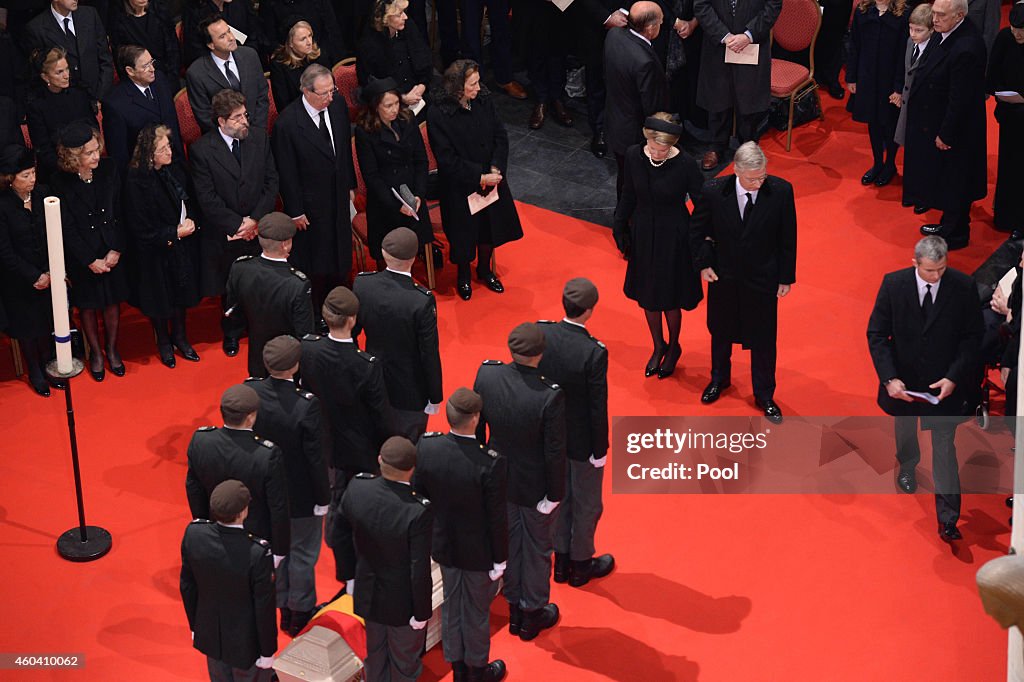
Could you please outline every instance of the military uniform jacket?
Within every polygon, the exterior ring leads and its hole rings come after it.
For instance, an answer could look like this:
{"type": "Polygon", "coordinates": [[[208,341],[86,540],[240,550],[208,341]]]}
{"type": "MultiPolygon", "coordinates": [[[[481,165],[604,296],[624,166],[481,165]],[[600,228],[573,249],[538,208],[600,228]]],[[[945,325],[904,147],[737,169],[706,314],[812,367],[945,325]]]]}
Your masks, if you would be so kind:
{"type": "Polygon", "coordinates": [[[352,478],[342,500],[342,511],[353,528],[353,537],[358,559],[355,581],[354,609],[356,614],[375,623],[391,626],[407,626],[411,617],[421,621],[427,621],[432,615],[430,553],[433,514],[426,499],[418,496],[411,486],[364,473],[352,478]]]}
{"type": "Polygon", "coordinates": [[[186,529],[181,547],[182,563],[180,578],[180,590],[190,628],[194,634],[194,647],[208,656],[239,669],[251,668],[259,656],[273,656],[277,646],[273,561],[268,543],[243,529],[229,527],[204,520],[195,520],[186,529]]]}
{"type": "Polygon", "coordinates": [[[330,489],[321,431],[321,414],[320,401],[312,394],[298,387],[290,380],[270,378],[263,379],[251,378],[245,382],[260,396],[260,406],[254,431],[273,441],[282,451],[288,487],[290,514],[292,518],[312,517],[314,505],[327,505],[330,499],[330,489]]]}
{"type": "Polygon", "coordinates": [[[538,369],[514,363],[509,365],[489,359],[479,368],[473,389],[483,398],[484,406],[477,434],[479,439],[508,458],[508,501],[517,505],[533,507],[546,496],[551,501],[561,500],[564,494],[566,471],[566,422],[564,393],[556,383],[541,375],[538,369]],[[490,439],[485,438],[489,425],[490,439]]]}
{"type": "Polygon", "coordinates": [[[385,426],[389,407],[381,364],[375,357],[359,349],[355,342],[339,342],[326,337],[308,335],[302,341],[301,366],[303,370],[303,386],[318,396],[321,402],[325,424],[324,435],[332,467],[352,472],[374,472],[378,470],[377,458],[380,446],[389,434],[385,426]]]}
{"type": "Polygon", "coordinates": [[[232,264],[226,286],[226,303],[230,325],[237,329],[236,337],[246,325],[249,333],[248,369],[250,376],[262,377],[268,375],[261,355],[265,344],[274,337],[287,334],[299,338],[313,331],[313,319],[310,282],[306,276],[286,262],[267,259],[261,256],[253,257],[243,256],[232,264]]]}
{"type": "Polygon", "coordinates": [[[476,571],[490,570],[494,564],[506,561],[508,552],[507,506],[507,463],[505,458],[471,438],[434,432],[426,434],[418,441],[415,480],[416,489],[430,500],[435,517],[432,550],[432,555],[439,564],[463,570],[476,571]]]}
{"type": "Polygon", "coordinates": [[[393,408],[404,410],[423,410],[428,401],[439,405],[443,400],[442,375],[437,326],[436,303],[432,292],[415,283],[411,276],[386,270],[378,273],[362,273],[356,278],[353,289],[360,302],[358,324],[366,333],[366,350],[382,362],[389,400],[393,408]]]}
{"type": "Polygon", "coordinates": [[[590,335],[586,328],[563,320],[557,323],[545,321],[541,323],[546,342],[544,354],[538,369],[547,377],[558,384],[565,393],[566,413],[566,452],[569,459],[586,462],[592,454],[598,460],[606,455],[609,443],[608,430],[608,392],[607,377],[608,357],[605,345],[590,335]]]}
{"type": "Polygon", "coordinates": [[[287,486],[281,450],[271,442],[255,435],[252,431],[226,428],[201,427],[193,436],[187,451],[188,467],[186,478],[186,493],[193,518],[210,518],[209,500],[215,486],[228,479],[239,480],[249,489],[252,499],[244,526],[257,537],[270,539],[274,555],[283,556],[288,553],[290,545],[290,528],[288,508],[287,486]]]}

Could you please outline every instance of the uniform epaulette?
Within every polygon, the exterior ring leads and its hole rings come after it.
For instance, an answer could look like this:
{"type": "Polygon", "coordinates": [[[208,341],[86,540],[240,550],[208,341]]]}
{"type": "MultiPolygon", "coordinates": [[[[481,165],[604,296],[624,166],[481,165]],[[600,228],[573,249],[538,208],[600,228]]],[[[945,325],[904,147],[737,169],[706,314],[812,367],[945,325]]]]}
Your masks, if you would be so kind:
{"type": "Polygon", "coordinates": [[[208,426],[203,426],[198,428],[197,431],[201,432],[210,431],[216,430],[216,427],[211,425],[206,425],[208,426]]]}
{"type": "Polygon", "coordinates": [[[430,431],[432,432],[428,432],[424,433],[422,437],[435,437],[443,435],[443,433],[442,432],[438,432],[430,431]]]}
{"type": "Polygon", "coordinates": [[[556,324],[556,322],[551,320],[538,320],[537,324],[556,324]]]}
{"type": "Polygon", "coordinates": [[[195,524],[210,524],[214,523],[213,521],[205,519],[197,518],[198,519],[193,519],[190,523],[190,525],[195,524]]]}
{"type": "Polygon", "coordinates": [[[309,333],[302,336],[303,340],[310,341],[316,341],[323,337],[314,333],[309,333]]]}
{"type": "Polygon", "coordinates": [[[482,364],[485,365],[502,365],[503,363],[502,361],[498,360],[484,360],[482,364]]]}
{"type": "Polygon", "coordinates": [[[307,400],[311,400],[315,397],[313,393],[303,390],[302,388],[296,387],[296,392],[303,398],[307,400]]]}
{"type": "Polygon", "coordinates": [[[495,459],[499,457],[499,454],[493,449],[487,449],[487,453],[490,458],[495,459]]]}
{"type": "Polygon", "coordinates": [[[262,438],[258,436],[254,436],[255,440],[261,445],[268,448],[272,448],[276,446],[272,441],[262,438]]]}
{"type": "Polygon", "coordinates": [[[252,255],[244,255],[235,259],[235,262],[240,262],[250,260],[255,256],[252,255]]]}
{"type": "Polygon", "coordinates": [[[254,377],[250,376],[245,379],[244,382],[258,382],[263,381],[263,378],[259,377],[254,377]]]}
{"type": "Polygon", "coordinates": [[[559,384],[548,378],[542,375],[540,377],[541,381],[551,389],[556,390],[560,388],[559,384]]]}
{"type": "Polygon", "coordinates": [[[364,271],[358,273],[357,276],[358,277],[377,274],[375,271],[364,271]]]}
{"type": "Polygon", "coordinates": [[[429,499],[420,495],[413,491],[413,496],[423,507],[428,508],[430,507],[431,503],[429,499]]]}
{"type": "Polygon", "coordinates": [[[357,355],[362,358],[369,362],[376,362],[376,357],[361,349],[357,349],[357,355]]]}
{"type": "Polygon", "coordinates": [[[597,346],[604,349],[606,346],[604,343],[597,339],[592,336],[591,335],[591,339],[595,342],[597,346]]]}
{"type": "Polygon", "coordinates": [[[429,289],[414,281],[414,288],[421,293],[429,297],[433,297],[433,292],[429,289]]]}
{"type": "Polygon", "coordinates": [[[255,535],[249,532],[247,537],[255,543],[260,545],[261,547],[268,548],[270,547],[270,543],[266,540],[255,535]]]}
{"type": "Polygon", "coordinates": [[[377,478],[377,475],[372,473],[366,472],[362,472],[357,474],[356,474],[355,478],[360,479],[372,479],[377,478]]]}
{"type": "Polygon", "coordinates": [[[304,281],[308,280],[308,277],[301,271],[296,268],[292,267],[290,269],[291,273],[292,273],[300,279],[304,281]]]}

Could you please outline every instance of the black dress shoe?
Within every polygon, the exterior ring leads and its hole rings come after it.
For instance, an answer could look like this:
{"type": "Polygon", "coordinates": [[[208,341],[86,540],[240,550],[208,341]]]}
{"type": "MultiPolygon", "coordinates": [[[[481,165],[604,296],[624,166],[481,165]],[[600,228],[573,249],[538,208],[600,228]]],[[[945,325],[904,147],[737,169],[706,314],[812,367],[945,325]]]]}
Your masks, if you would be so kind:
{"type": "Polygon", "coordinates": [[[480,276],[480,279],[487,288],[496,293],[504,293],[505,290],[502,283],[493,273],[488,273],[490,274],[480,276]]]}
{"type": "Polygon", "coordinates": [[[519,606],[509,603],[509,624],[508,626],[509,634],[515,636],[519,635],[522,625],[523,613],[519,606]]]}
{"type": "Polygon", "coordinates": [[[312,611],[291,611],[291,620],[289,628],[287,632],[292,638],[296,637],[306,626],[312,618],[315,613],[312,611]]]}
{"type": "Polygon", "coordinates": [[[895,176],[897,171],[895,166],[884,166],[878,174],[874,181],[875,185],[880,187],[888,185],[895,176]]]}
{"type": "Polygon", "coordinates": [[[924,236],[946,236],[942,233],[944,232],[942,224],[925,224],[920,227],[920,233],[924,236]]]}
{"type": "Polygon", "coordinates": [[[556,551],[555,555],[553,577],[555,583],[563,584],[567,582],[569,578],[570,568],[570,558],[568,554],[558,553],[556,551]]]}
{"type": "Polygon", "coordinates": [[[755,400],[755,404],[759,409],[763,410],[765,418],[775,424],[781,424],[783,420],[783,415],[778,405],[771,398],[763,401],[759,400],[755,400]]]}
{"type": "Polygon", "coordinates": [[[880,168],[874,166],[866,172],[865,172],[861,179],[861,184],[866,186],[874,183],[878,176],[880,172],[880,168]]]}
{"type": "Polygon", "coordinates": [[[507,673],[507,667],[503,660],[497,659],[481,667],[468,667],[466,680],[474,682],[499,682],[504,679],[507,673]]]}
{"type": "Polygon", "coordinates": [[[235,338],[229,338],[225,337],[223,340],[222,345],[224,353],[229,357],[233,357],[237,355],[239,351],[239,340],[235,338]]]}
{"type": "Polygon", "coordinates": [[[190,344],[186,341],[182,341],[180,342],[173,342],[174,349],[177,349],[183,358],[192,362],[199,362],[200,358],[198,354],[190,344]]]}
{"type": "Polygon", "coordinates": [[[567,127],[572,127],[574,120],[571,114],[560,100],[555,100],[552,105],[551,112],[552,117],[560,124],[567,127]]]}
{"type": "Polygon", "coordinates": [[[583,561],[572,561],[570,575],[568,582],[571,587],[581,587],[585,585],[592,579],[596,579],[604,577],[611,573],[614,568],[615,563],[614,558],[611,554],[606,554],[583,561]]]}
{"type": "Polygon", "coordinates": [[[537,130],[542,127],[546,116],[546,104],[537,104],[534,109],[528,121],[528,127],[532,130],[537,130]]]}
{"type": "Polygon", "coordinates": [[[711,404],[718,400],[722,392],[730,386],[730,382],[720,382],[712,380],[705,388],[701,396],[701,402],[704,404],[711,404]]]}
{"type": "Polygon", "coordinates": [[[462,300],[467,301],[471,298],[472,292],[472,288],[470,282],[458,282],[456,289],[459,296],[462,300]]]}
{"type": "Polygon", "coordinates": [[[927,206],[921,205],[915,205],[912,212],[916,215],[921,215],[931,210],[927,206]]]}
{"type": "Polygon", "coordinates": [[[441,270],[444,266],[444,255],[442,249],[436,244],[431,244],[431,251],[435,270],[441,270]]]}
{"type": "Polygon", "coordinates": [[[64,390],[67,388],[67,384],[66,380],[57,378],[50,375],[46,374],[45,378],[48,383],[52,388],[60,390],[64,390]]]}
{"type": "Polygon", "coordinates": [[[946,542],[950,542],[962,539],[962,534],[958,529],[955,521],[951,521],[939,525],[939,534],[941,539],[946,542]]]}
{"type": "Polygon", "coordinates": [[[649,360],[645,368],[644,376],[649,377],[656,374],[668,349],[667,345],[657,348],[656,348],[649,360]]]}
{"type": "Polygon", "coordinates": [[[897,479],[897,486],[903,493],[911,494],[915,492],[917,488],[916,475],[912,470],[907,472],[899,472],[897,479]]]}
{"type": "Polygon", "coordinates": [[[559,610],[556,604],[550,603],[539,609],[522,612],[522,624],[519,631],[519,636],[522,641],[530,641],[536,637],[544,630],[554,626],[559,619],[559,610]]]}
{"type": "Polygon", "coordinates": [[[907,208],[915,205],[913,201],[905,198],[904,197],[901,201],[901,206],[905,208],[907,208]]]}
{"type": "Polygon", "coordinates": [[[33,377],[30,373],[28,381],[30,385],[37,394],[44,397],[50,397],[50,387],[45,377],[39,376],[33,377]]]}
{"type": "Polygon", "coordinates": [[[282,607],[279,609],[280,613],[280,631],[287,633],[291,626],[292,613],[290,609],[286,607],[282,607]]]}
{"type": "Polygon", "coordinates": [[[176,364],[173,348],[169,346],[165,347],[158,347],[158,355],[162,363],[169,368],[174,368],[176,364]]]}
{"type": "Polygon", "coordinates": [[[672,344],[669,348],[657,372],[659,379],[664,379],[669,377],[674,373],[677,363],[681,356],[681,346],[678,344],[672,344]]]}
{"type": "Polygon", "coordinates": [[[600,159],[605,157],[607,153],[607,146],[603,132],[600,132],[595,135],[592,138],[590,146],[591,151],[594,156],[600,159]]]}
{"type": "Polygon", "coordinates": [[[826,90],[831,97],[837,100],[843,100],[845,96],[846,92],[844,88],[837,83],[827,86],[826,90]]]}

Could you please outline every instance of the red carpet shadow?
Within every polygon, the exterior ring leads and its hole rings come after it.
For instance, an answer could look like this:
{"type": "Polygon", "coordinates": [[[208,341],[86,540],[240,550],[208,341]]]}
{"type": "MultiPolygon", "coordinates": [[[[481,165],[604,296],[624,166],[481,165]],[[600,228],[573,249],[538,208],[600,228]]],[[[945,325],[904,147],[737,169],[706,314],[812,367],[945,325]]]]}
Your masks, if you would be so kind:
{"type": "Polygon", "coordinates": [[[625,573],[617,571],[612,575],[613,589],[607,590],[599,585],[586,590],[611,601],[624,609],[653,618],[661,619],[691,630],[711,634],[725,634],[738,631],[743,621],[751,612],[752,602],[748,597],[735,595],[716,598],[652,573],[625,573]]]}
{"type": "Polygon", "coordinates": [[[645,682],[687,682],[697,680],[700,666],[684,656],[670,655],[657,650],[643,642],[611,628],[571,627],[556,626],[551,636],[539,638],[536,642],[541,648],[552,653],[553,659],[620,682],[636,682],[641,679],[645,682]]]}
{"type": "Polygon", "coordinates": [[[19,546],[25,547],[34,546],[42,546],[49,545],[56,541],[58,536],[51,532],[32,527],[12,520],[8,517],[8,513],[6,507],[0,507],[0,527],[4,526],[45,538],[46,542],[22,542],[18,543],[8,542],[0,542],[0,546],[8,546],[6,547],[19,546]]]}

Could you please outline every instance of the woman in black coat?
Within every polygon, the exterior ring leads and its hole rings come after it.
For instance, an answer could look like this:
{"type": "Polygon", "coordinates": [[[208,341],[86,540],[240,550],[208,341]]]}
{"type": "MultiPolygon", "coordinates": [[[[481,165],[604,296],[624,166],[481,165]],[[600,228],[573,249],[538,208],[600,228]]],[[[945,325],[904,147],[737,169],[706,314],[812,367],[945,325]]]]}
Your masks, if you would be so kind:
{"type": "Polygon", "coordinates": [[[317,44],[310,24],[304,20],[297,20],[289,28],[286,41],[276,49],[271,59],[270,68],[270,80],[272,94],[277,111],[281,113],[288,104],[301,97],[300,78],[304,70],[312,63],[318,63],[331,70],[331,65],[317,44]]]}
{"type": "Polygon", "coordinates": [[[367,190],[367,224],[368,246],[381,271],[385,267],[380,245],[385,234],[400,226],[407,227],[417,233],[421,246],[433,241],[433,233],[425,197],[428,175],[428,158],[420,131],[410,111],[401,105],[397,85],[393,79],[374,79],[362,90],[368,104],[355,129],[355,143],[360,170],[367,190]],[[406,186],[416,199],[411,211],[391,190],[398,191],[402,185],[406,186]]]}
{"type": "Polygon", "coordinates": [[[905,75],[904,62],[908,28],[909,13],[905,11],[905,0],[862,0],[854,13],[846,75],[847,86],[851,94],[847,107],[855,121],[867,123],[874,165],[860,178],[863,185],[886,186],[896,174],[895,159],[898,147],[894,139],[905,75]]]}
{"type": "Polygon", "coordinates": [[[1016,236],[1024,235],[1024,208],[1016,195],[1024,186],[1024,100],[1021,96],[1024,91],[1024,4],[1015,4],[1010,11],[1010,26],[1001,30],[996,37],[989,60],[987,78],[987,89],[990,95],[999,92],[1017,92],[1017,96],[996,96],[995,116],[999,126],[998,160],[997,177],[993,210],[996,229],[1015,232],[1016,236]]]}
{"type": "Polygon", "coordinates": [[[490,267],[493,248],[523,237],[520,220],[505,175],[508,158],[508,140],[507,133],[488,95],[481,95],[479,66],[471,60],[456,60],[444,73],[443,92],[428,112],[428,130],[430,144],[437,160],[440,190],[440,203],[443,228],[450,245],[450,260],[458,266],[457,292],[464,301],[471,297],[470,264],[476,256],[477,275],[489,289],[501,294],[505,289],[490,267]],[[497,192],[497,200],[474,214],[470,213],[467,197],[475,193],[478,199],[489,198],[492,192],[497,192]]]}
{"type": "Polygon", "coordinates": [[[38,170],[40,182],[47,182],[57,169],[56,141],[59,131],[71,122],[85,121],[98,130],[98,126],[93,105],[84,89],[71,87],[70,70],[65,50],[59,46],[35,55],[34,62],[43,85],[37,88],[34,96],[30,98],[27,107],[27,120],[30,140],[38,156],[38,170]]]}
{"type": "Polygon", "coordinates": [[[112,53],[116,58],[121,45],[138,45],[148,50],[156,62],[156,68],[165,75],[172,86],[172,91],[177,91],[181,73],[180,51],[173,21],[168,18],[158,0],[121,0],[112,12],[111,26],[109,31],[112,53]]]}
{"type": "Polygon", "coordinates": [[[175,366],[174,348],[186,359],[197,363],[199,357],[186,337],[186,309],[199,303],[198,238],[196,231],[194,206],[186,191],[187,179],[183,170],[174,162],[170,129],[165,125],[148,126],[141,131],[130,163],[124,190],[124,218],[135,247],[134,252],[139,275],[136,292],[139,307],[150,319],[155,330],[158,354],[162,363],[171,368],[175,366]]]}
{"type": "Polygon", "coordinates": [[[60,171],[55,177],[51,188],[60,201],[66,266],[71,304],[78,309],[83,331],[90,346],[89,370],[95,381],[102,381],[105,375],[101,348],[105,350],[110,370],[117,376],[125,375],[125,367],[117,348],[120,309],[119,304],[127,298],[128,290],[127,278],[121,256],[125,247],[125,236],[118,218],[120,207],[120,181],[114,160],[100,158],[100,144],[98,131],[81,122],[71,124],[61,131],[57,149],[60,171]],[[101,344],[98,319],[102,313],[106,344],[101,344]]]}
{"type": "Polygon", "coordinates": [[[614,236],[619,249],[628,260],[624,288],[625,295],[638,303],[644,311],[653,343],[653,353],[645,368],[645,377],[655,374],[661,379],[671,376],[681,355],[680,336],[682,310],[694,310],[704,296],[699,272],[694,269],[690,246],[690,214],[686,205],[687,195],[695,203],[699,201],[704,180],[697,161],[675,147],[684,128],[673,121],[669,114],[658,113],[646,120],[643,131],[647,144],[630,146],[625,155],[623,188],[614,216],[614,236]],[[662,317],[668,332],[667,342],[663,332],[662,317]]]}
{"type": "MultiPolygon", "coordinates": [[[[44,368],[53,351],[51,334],[53,329],[49,286],[50,282],[45,227],[42,200],[47,194],[46,189],[36,185],[34,152],[17,145],[11,145],[0,151],[0,305],[6,310],[8,334],[19,341],[28,369],[28,380],[33,389],[42,396],[50,396],[49,382],[44,368]]],[[[54,386],[63,387],[61,382],[54,381],[54,386]]]]}
{"type": "Polygon", "coordinates": [[[431,52],[418,29],[406,15],[405,10],[408,6],[408,0],[379,0],[375,5],[373,15],[358,46],[356,65],[358,82],[365,87],[371,77],[379,79],[392,78],[396,81],[403,105],[414,108],[419,113],[418,105],[425,95],[431,79],[433,66],[431,52]]]}

